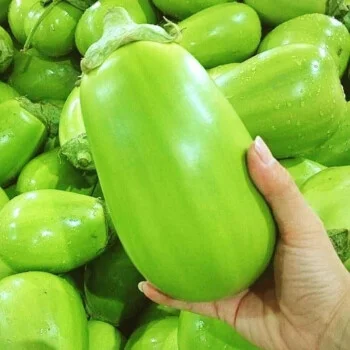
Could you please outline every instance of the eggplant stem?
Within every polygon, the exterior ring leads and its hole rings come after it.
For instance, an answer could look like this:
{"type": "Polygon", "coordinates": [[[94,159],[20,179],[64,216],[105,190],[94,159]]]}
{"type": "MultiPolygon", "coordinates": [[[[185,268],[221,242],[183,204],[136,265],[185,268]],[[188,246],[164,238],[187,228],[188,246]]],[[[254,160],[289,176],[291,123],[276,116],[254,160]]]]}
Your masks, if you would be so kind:
{"type": "Polygon", "coordinates": [[[84,74],[102,65],[109,55],[119,48],[132,42],[141,41],[149,41],[161,43],[170,43],[178,41],[181,36],[181,31],[177,25],[167,20],[166,21],[165,29],[157,25],[145,24],[138,24],[134,22],[126,10],[121,7],[110,8],[104,19],[103,34],[99,41],[90,46],[81,62],[81,67],[84,74]],[[170,29],[169,33],[166,29],[170,29]]]}
{"type": "MultiPolygon", "coordinates": [[[[42,22],[56,5],[57,5],[64,0],[53,0],[45,9],[44,11],[38,19],[37,21],[31,30],[27,38],[23,48],[22,51],[25,52],[31,47],[31,44],[34,36],[38,28],[42,22]]],[[[44,4],[43,2],[43,6],[49,2],[47,0],[44,4]]]]}

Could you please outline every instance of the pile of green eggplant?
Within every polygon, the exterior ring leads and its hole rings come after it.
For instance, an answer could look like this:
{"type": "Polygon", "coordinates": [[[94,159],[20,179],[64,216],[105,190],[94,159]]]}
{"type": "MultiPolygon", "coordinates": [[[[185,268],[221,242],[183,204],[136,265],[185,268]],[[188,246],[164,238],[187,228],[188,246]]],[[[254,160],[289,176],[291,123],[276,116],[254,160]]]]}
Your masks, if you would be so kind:
{"type": "Polygon", "coordinates": [[[267,204],[250,179],[246,163],[246,152],[256,135],[264,139],[274,155],[289,172],[307,201],[323,222],[341,262],[350,270],[350,217],[350,101],[350,1],[332,0],[289,1],[284,0],[0,0],[0,350],[206,350],[247,350],[259,349],[221,321],[151,303],[136,287],[140,281],[147,280],[170,297],[193,302],[213,301],[235,295],[254,284],[272,261],[277,237],[276,225],[267,204]]]}

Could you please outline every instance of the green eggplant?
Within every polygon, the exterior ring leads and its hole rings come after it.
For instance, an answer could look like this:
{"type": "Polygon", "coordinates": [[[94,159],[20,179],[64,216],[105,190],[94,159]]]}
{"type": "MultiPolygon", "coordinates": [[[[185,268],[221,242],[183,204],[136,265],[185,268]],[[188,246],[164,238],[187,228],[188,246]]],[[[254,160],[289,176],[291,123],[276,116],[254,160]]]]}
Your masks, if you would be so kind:
{"type": "Polygon", "coordinates": [[[0,73],[1,73],[5,72],[12,62],[14,54],[13,42],[10,36],[4,28],[0,26],[0,73]]]}
{"type": "Polygon", "coordinates": [[[322,221],[327,231],[340,259],[345,263],[350,257],[350,227],[349,206],[346,204],[350,195],[350,166],[328,168],[322,171],[310,178],[301,188],[302,193],[309,204],[318,215],[322,221]]]}
{"type": "Polygon", "coordinates": [[[25,108],[19,100],[9,100],[0,104],[0,165],[0,186],[5,186],[11,182],[19,173],[25,164],[35,155],[47,136],[47,132],[45,124],[25,108]]]}
{"type": "Polygon", "coordinates": [[[137,323],[139,326],[144,324],[149,323],[155,320],[158,320],[166,318],[166,317],[179,316],[180,312],[179,310],[171,307],[154,303],[151,303],[141,314],[137,321],[137,323]]]}
{"type": "Polygon", "coordinates": [[[135,268],[123,249],[119,244],[116,244],[86,266],[85,277],[85,297],[88,312],[93,319],[100,320],[118,326],[121,322],[134,316],[142,310],[145,300],[144,296],[138,290],[137,285],[143,278],[135,268]]]}
{"type": "Polygon", "coordinates": [[[59,139],[62,153],[71,163],[76,168],[84,170],[94,170],[95,168],[89,143],[87,137],[80,105],[80,87],[75,87],[70,94],[67,99],[61,113],[59,131],[59,139]]]}
{"type": "Polygon", "coordinates": [[[98,256],[105,248],[109,242],[110,236],[107,224],[107,220],[103,205],[98,199],[80,194],[56,190],[38,190],[19,195],[13,199],[1,210],[0,227],[0,258],[17,272],[36,271],[43,271],[55,273],[63,273],[83,265],[98,256]]]}
{"type": "Polygon", "coordinates": [[[261,24],[257,13],[247,5],[239,3],[225,3],[204,9],[179,23],[182,34],[180,45],[190,52],[205,68],[212,68],[217,66],[234,62],[242,62],[254,54],[259,45],[261,37],[261,24]]]}
{"type": "Polygon", "coordinates": [[[157,23],[157,17],[154,9],[151,0],[99,0],[93,4],[90,8],[85,11],[78,23],[75,34],[76,45],[80,53],[84,55],[89,47],[100,39],[103,33],[103,20],[107,12],[112,8],[120,6],[126,9],[135,22],[140,23],[157,23]]]}
{"type": "Polygon", "coordinates": [[[96,320],[88,320],[89,345],[88,350],[122,350],[124,347],[125,340],[123,336],[116,328],[111,325],[107,323],[96,320]]]}
{"type": "Polygon", "coordinates": [[[327,168],[321,164],[315,162],[308,159],[300,158],[294,158],[292,159],[286,159],[279,161],[288,171],[292,177],[299,188],[311,177],[316,174],[327,168]]]}
{"type": "Polygon", "coordinates": [[[339,6],[343,1],[341,0],[297,0],[293,1],[287,0],[244,0],[245,3],[255,9],[264,22],[271,25],[277,25],[287,21],[293,18],[312,13],[318,13],[330,15],[335,15],[339,6]]]}
{"type": "Polygon", "coordinates": [[[9,200],[9,199],[5,191],[0,187],[0,210],[2,209],[9,200]]]}
{"type": "Polygon", "coordinates": [[[153,0],[153,3],[164,13],[171,16],[176,18],[183,19],[188,17],[206,8],[211,7],[218,4],[225,3],[232,0],[190,0],[192,1],[184,0],[153,0]]]}
{"type": "Polygon", "coordinates": [[[1,81],[0,82],[0,104],[5,101],[10,100],[14,98],[19,97],[19,93],[13,88],[9,85],[1,81]]]}
{"type": "Polygon", "coordinates": [[[334,18],[321,14],[314,13],[298,17],[288,21],[278,26],[267,35],[260,44],[258,52],[263,52],[279,46],[294,44],[311,44],[322,48],[331,55],[337,65],[340,77],[342,76],[348,64],[350,53],[350,35],[347,28],[340,22],[334,18]]]}
{"type": "Polygon", "coordinates": [[[8,12],[11,1],[12,0],[0,0],[0,23],[2,23],[6,21],[8,16],[8,12]]]}
{"type": "Polygon", "coordinates": [[[259,135],[263,137],[277,158],[285,158],[305,156],[308,152],[322,145],[338,128],[344,117],[346,109],[346,103],[343,90],[339,80],[338,71],[332,58],[324,50],[308,44],[293,44],[285,46],[278,47],[262,53],[248,60],[219,77],[214,81],[231,103],[250,133],[252,137],[259,135]]]}
{"type": "Polygon", "coordinates": [[[183,350],[204,349],[214,349],[237,350],[258,350],[258,348],[239,335],[232,327],[220,320],[199,315],[189,312],[182,311],[180,315],[178,329],[178,341],[179,349],[183,350]]]}
{"type": "MultiPolygon", "coordinates": [[[[274,249],[275,235],[275,226],[268,207],[250,180],[245,161],[245,154],[252,141],[245,127],[232,107],[197,60],[180,46],[174,43],[143,41],[127,44],[111,53],[105,46],[104,37],[89,50],[82,61],[83,73],[80,90],[82,112],[100,183],[120,239],[127,253],[142,275],[165,293],[177,298],[192,301],[208,301],[234,294],[246,288],[258,278],[268,265],[274,249]],[[94,64],[103,51],[107,59],[97,68],[94,64]]],[[[139,29],[143,40],[149,36],[164,42],[172,38],[158,26],[132,24],[130,18],[124,9],[120,8],[110,12],[106,18],[108,33],[115,35],[125,31],[120,27],[115,33],[107,21],[124,16],[128,32],[133,27],[135,38],[139,29]]],[[[125,38],[115,38],[125,42],[125,38]]]]}
{"type": "Polygon", "coordinates": [[[342,121],[342,122],[335,133],[319,147],[315,149],[310,151],[306,156],[311,159],[320,163],[327,166],[337,166],[350,165],[350,102],[348,102],[347,105],[345,116],[342,121]]]}
{"type": "Polygon", "coordinates": [[[126,345],[125,350],[179,350],[177,338],[178,328],[178,317],[172,316],[164,319],[152,321],[152,322],[145,324],[140,327],[136,329],[129,339],[126,345]]]}
{"type": "Polygon", "coordinates": [[[79,20],[83,13],[83,11],[66,1],[55,1],[48,5],[41,1],[39,1],[32,5],[27,15],[24,20],[24,30],[27,38],[24,48],[25,50],[31,46],[35,48],[43,55],[51,57],[60,57],[68,54],[75,48],[75,31],[79,20]]]}
{"type": "Polygon", "coordinates": [[[207,70],[208,73],[210,77],[214,80],[218,79],[222,74],[224,74],[234,68],[238,67],[241,64],[239,63],[228,63],[230,64],[226,64],[215,67],[207,70]]]}
{"type": "Polygon", "coordinates": [[[78,79],[80,72],[73,57],[49,58],[42,55],[35,49],[30,49],[25,52],[17,52],[14,57],[14,65],[12,73],[10,74],[8,82],[13,87],[22,95],[24,95],[34,102],[44,100],[66,100],[78,79]]]}
{"type": "Polygon", "coordinates": [[[22,170],[18,178],[16,189],[18,193],[22,193],[27,192],[44,189],[54,189],[78,193],[87,195],[91,195],[94,188],[95,182],[90,182],[86,176],[72,166],[64,156],[60,155],[60,149],[58,147],[50,152],[44,153],[31,160],[22,170]]]}
{"type": "Polygon", "coordinates": [[[10,4],[8,14],[8,20],[11,31],[13,35],[20,44],[24,44],[27,38],[24,27],[24,24],[30,10],[35,4],[40,2],[40,0],[13,0],[10,4]]]}
{"type": "Polygon", "coordinates": [[[40,272],[27,272],[4,278],[0,282],[0,348],[15,350],[33,349],[38,350],[60,349],[69,350],[88,350],[88,329],[87,322],[82,301],[79,295],[64,279],[48,273],[40,272]]]}

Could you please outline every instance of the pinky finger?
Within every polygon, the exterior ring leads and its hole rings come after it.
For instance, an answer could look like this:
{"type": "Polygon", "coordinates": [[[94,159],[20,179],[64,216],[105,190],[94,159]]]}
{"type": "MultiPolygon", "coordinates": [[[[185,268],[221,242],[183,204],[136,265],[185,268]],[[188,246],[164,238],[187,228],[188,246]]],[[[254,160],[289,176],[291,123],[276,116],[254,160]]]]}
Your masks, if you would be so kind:
{"type": "Polygon", "coordinates": [[[171,298],[158,290],[153,285],[148,282],[140,282],[138,286],[139,290],[144,293],[147,298],[158,304],[165,305],[173,308],[191,312],[202,315],[217,318],[222,320],[228,322],[236,312],[239,304],[243,297],[247,294],[247,290],[232,298],[220,300],[213,302],[187,302],[171,298]]]}

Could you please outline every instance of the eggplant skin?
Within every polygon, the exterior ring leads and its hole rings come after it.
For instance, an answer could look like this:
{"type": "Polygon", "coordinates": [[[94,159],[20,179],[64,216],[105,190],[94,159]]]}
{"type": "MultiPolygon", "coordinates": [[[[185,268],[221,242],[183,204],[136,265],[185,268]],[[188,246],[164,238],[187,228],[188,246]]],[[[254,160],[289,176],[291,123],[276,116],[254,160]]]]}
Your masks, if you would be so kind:
{"type": "Polygon", "coordinates": [[[82,301],[77,291],[64,279],[46,272],[26,272],[3,278],[0,282],[0,326],[1,330],[0,337],[0,349],[52,349],[83,350],[88,348],[88,332],[87,319],[82,301]]]}
{"type": "Polygon", "coordinates": [[[343,90],[339,78],[339,73],[332,57],[322,49],[309,44],[293,44],[285,46],[280,46],[259,54],[220,75],[215,81],[217,85],[231,103],[250,133],[252,137],[261,136],[267,143],[275,157],[279,159],[298,157],[311,158],[306,155],[328,140],[337,130],[345,117],[347,107],[343,90]]]}
{"type": "Polygon", "coordinates": [[[252,139],[230,104],[224,97],[202,66],[185,50],[177,44],[162,44],[151,42],[137,42],[118,49],[98,68],[83,76],[80,89],[82,113],[101,186],[113,221],[125,250],[141,274],[161,290],[176,298],[192,301],[205,301],[217,299],[234,294],[246,288],[258,278],[269,262],[273,251],[275,239],[275,227],[269,209],[249,178],[244,157],[252,139]]]}

